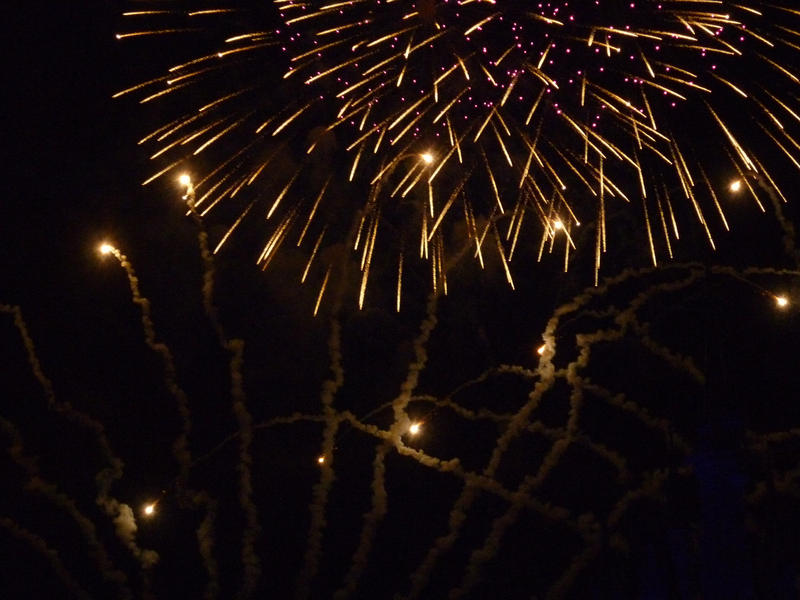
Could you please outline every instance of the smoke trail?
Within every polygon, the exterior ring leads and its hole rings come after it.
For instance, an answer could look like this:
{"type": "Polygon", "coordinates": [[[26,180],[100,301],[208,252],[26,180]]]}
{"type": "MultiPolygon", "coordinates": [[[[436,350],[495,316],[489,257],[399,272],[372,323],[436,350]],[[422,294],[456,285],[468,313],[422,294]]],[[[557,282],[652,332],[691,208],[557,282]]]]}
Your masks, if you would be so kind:
{"type": "Polygon", "coordinates": [[[214,539],[214,525],[216,517],[217,502],[205,492],[194,492],[192,498],[193,504],[203,507],[206,514],[195,532],[198,543],[198,549],[209,578],[204,595],[205,600],[212,600],[218,596],[220,588],[219,581],[219,570],[217,562],[213,555],[214,539]]]}
{"type": "Polygon", "coordinates": [[[117,513],[113,520],[118,536],[125,544],[134,556],[139,559],[143,566],[146,568],[152,567],[158,560],[158,554],[154,551],[140,549],[136,543],[135,538],[138,527],[136,523],[133,511],[129,505],[122,503],[115,503],[112,508],[117,513]]]}
{"type": "MultiPolygon", "coordinates": [[[[570,397],[570,405],[567,425],[563,437],[555,441],[544,457],[536,474],[525,478],[514,495],[514,499],[504,514],[494,520],[482,547],[472,552],[463,578],[458,587],[450,591],[450,598],[460,598],[467,594],[480,578],[483,564],[490,560],[496,555],[506,530],[514,524],[524,507],[518,499],[530,496],[531,492],[537,488],[557,465],[577,434],[580,409],[583,398],[582,388],[574,385],[570,397]]],[[[567,378],[574,384],[577,377],[575,373],[576,366],[574,362],[567,369],[567,378]]]]}
{"type": "MultiPolygon", "coordinates": [[[[565,376],[566,372],[556,371],[553,361],[556,347],[556,331],[562,319],[568,315],[577,312],[596,298],[601,297],[612,287],[633,278],[654,272],[652,268],[644,269],[626,269],[615,277],[607,278],[597,287],[588,288],[570,301],[557,308],[548,322],[543,333],[544,346],[536,373],[539,378],[530,394],[527,402],[517,411],[498,440],[483,474],[491,480],[512,440],[528,428],[530,417],[537,408],[545,392],[551,389],[557,378],[565,376]]],[[[467,483],[455,503],[449,519],[447,533],[437,538],[421,563],[411,575],[412,586],[409,597],[416,598],[427,585],[428,581],[438,559],[451,548],[459,536],[469,510],[476,497],[476,491],[467,483]]],[[[573,368],[583,367],[588,359],[588,352],[584,347],[573,368]]],[[[660,270],[686,269],[687,265],[666,266],[660,270]]],[[[693,272],[690,276],[691,280],[699,276],[700,272],[693,272]]],[[[609,315],[613,315],[616,311],[609,309],[609,315]]],[[[646,297],[641,297],[639,304],[643,303],[646,297]]],[[[688,265],[699,269],[700,265],[688,265]]],[[[634,407],[626,404],[629,409],[634,407]]]]}
{"type": "Polygon", "coordinates": [[[191,420],[188,397],[177,381],[177,373],[172,353],[170,349],[164,342],[157,342],[155,328],[151,314],[150,301],[140,293],[139,282],[134,269],[127,257],[116,249],[111,249],[112,253],[126,272],[132,296],[132,301],[140,308],[142,324],[146,345],[161,358],[162,362],[165,386],[175,400],[179,415],[181,419],[181,433],[173,444],[173,453],[178,463],[180,470],[179,479],[181,483],[186,481],[191,464],[191,455],[188,444],[188,439],[191,429],[191,420]]]}
{"type": "Polygon", "coordinates": [[[800,267],[800,252],[797,247],[796,242],[796,234],[794,223],[784,215],[784,206],[786,199],[782,197],[777,197],[780,192],[776,186],[770,184],[761,177],[757,177],[756,182],[768,195],[775,211],[775,215],[783,234],[782,239],[784,250],[788,256],[792,258],[796,266],[800,267]]]}
{"type": "MultiPolygon", "coordinates": [[[[229,369],[231,384],[232,409],[239,426],[239,461],[237,468],[239,473],[240,503],[245,515],[245,528],[243,532],[241,554],[244,570],[243,586],[240,594],[242,598],[250,598],[254,592],[261,574],[260,560],[255,551],[255,541],[261,532],[257,509],[253,500],[252,475],[252,456],[250,448],[253,440],[253,419],[247,407],[242,370],[243,364],[244,340],[234,338],[228,339],[219,317],[217,308],[214,303],[215,267],[213,256],[208,243],[208,237],[201,215],[196,211],[194,185],[189,181],[185,197],[192,217],[198,229],[197,239],[203,266],[203,276],[202,295],[204,310],[210,321],[220,344],[230,354],[229,369]]],[[[216,573],[216,566],[207,562],[207,567],[211,567],[210,574],[216,573]]]]}
{"type": "Polygon", "coordinates": [[[73,596],[82,600],[91,600],[89,594],[83,589],[66,568],[61,560],[58,552],[49,546],[44,539],[20,525],[8,517],[0,517],[0,527],[4,528],[14,537],[26,543],[34,549],[40,554],[50,563],[51,567],[64,586],[73,596]]]}
{"type": "Polygon", "coordinates": [[[351,565],[345,578],[342,587],[335,592],[334,598],[338,600],[349,597],[356,590],[359,580],[367,565],[369,555],[378,525],[386,514],[388,509],[388,500],[385,485],[385,478],[386,470],[385,459],[391,448],[391,443],[387,440],[378,447],[373,461],[372,498],[372,509],[364,515],[364,520],[357,548],[351,560],[351,565]]]}
{"type": "MultiPolygon", "coordinates": [[[[123,462],[112,451],[103,426],[91,417],[73,408],[70,403],[57,400],[52,384],[43,371],[32,339],[29,334],[19,306],[0,305],[0,311],[12,314],[16,328],[19,332],[28,357],[32,372],[42,387],[49,407],[81,426],[93,432],[104,459],[109,465],[95,475],[98,490],[96,502],[112,520],[116,519],[123,504],[109,495],[114,481],[121,478],[123,471],[123,462]]],[[[140,558],[143,567],[148,567],[158,556],[150,551],[141,551],[133,541],[134,555],[140,558]]],[[[128,545],[129,539],[121,540],[128,545]]]]}
{"type": "Polygon", "coordinates": [[[560,599],[566,597],[569,589],[577,576],[589,565],[592,560],[598,553],[601,547],[601,534],[599,528],[596,527],[593,532],[588,538],[586,545],[582,552],[576,555],[560,578],[551,586],[547,593],[546,598],[550,600],[560,599]]]}
{"type": "Polygon", "coordinates": [[[322,412],[325,419],[325,425],[322,436],[320,479],[314,486],[312,493],[312,500],[309,506],[310,520],[307,545],[303,565],[297,580],[296,597],[301,600],[309,597],[311,584],[318,571],[323,531],[326,526],[325,510],[329,493],[335,476],[333,468],[334,458],[334,442],[340,423],[333,405],[336,394],[344,382],[344,373],[342,365],[341,338],[341,325],[334,316],[331,321],[328,343],[331,377],[323,382],[321,393],[322,412]]]}
{"type": "Polygon", "coordinates": [[[400,393],[395,399],[392,404],[395,419],[392,429],[396,434],[398,444],[402,434],[406,432],[408,425],[408,417],[406,413],[406,409],[419,380],[419,376],[427,361],[427,344],[431,334],[437,323],[436,313],[438,296],[434,293],[429,296],[426,308],[426,315],[421,325],[419,333],[413,344],[413,349],[415,361],[409,365],[408,373],[405,380],[401,385],[400,393]]]}
{"type": "Polygon", "coordinates": [[[373,462],[372,505],[370,512],[365,515],[358,546],[353,556],[350,567],[342,587],[335,593],[335,598],[345,598],[354,592],[366,567],[370,550],[379,524],[387,512],[387,497],[384,485],[385,479],[385,459],[393,444],[399,450],[404,447],[402,437],[408,430],[410,423],[406,410],[418,383],[419,377],[427,362],[427,344],[437,323],[436,311],[437,305],[437,296],[434,292],[429,297],[426,309],[426,314],[420,327],[420,331],[413,344],[414,360],[409,366],[406,377],[400,387],[400,393],[392,402],[394,421],[388,433],[390,437],[377,447],[373,462]]]}
{"type": "Polygon", "coordinates": [[[89,552],[104,579],[118,586],[120,598],[132,599],[133,595],[127,584],[127,578],[125,574],[114,566],[105,548],[97,536],[94,524],[80,512],[74,500],[59,490],[57,486],[43,479],[39,473],[35,460],[25,455],[21,435],[10,421],[0,417],[0,426],[11,441],[7,451],[12,460],[27,473],[28,478],[25,488],[41,495],[66,512],[78,526],[89,548],[89,552]]]}
{"type": "Polygon", "coordinates": [[[417,598],[422,591],[427,585],[434,567],[440,556],[450,550],[456,541],[467,518],[468,511],[474,501],[477,491],[476,487],[466,484],[450,511],[448,519],[448,530],[446,534],[437,538],[432,546],[428,551],[422,562],[410,576],[412,586],[408,598],[417,598]]]}
{"type": "MultiPolygon", "coordinates": [[[[614,319],[617,328],[596,331],[591,334],[577,334],[578,357],[565,368],[564,376],[571,387],[569,415],[564,437],[556,441],[545,456],[535,477],[528,477],[519,489],[517,496],[527,496],[540,484],[551,470],[557,466],[564,453],[578,433],[578,421],[586,382],[577,372],[588,365],[592,348],[597,342],[609,342],[621,338],[629,327],[641,331],[647,329],[640,325],[635,316],[637,309],[656,294],[678,290],[690,285],[702,274],[701,270],[690,270],[685,277],[677,281],[654,284],[638,294],[623,311],[619,312],[614,319]]],[[[472,552],[462,583],[450,592],[451,597],[463,597],[479,579],[482,566],[496,555],[504,533],[516,520],[523,507],[515,501],[503,515],[495,520],[482,548],[472,552]]],[[[701,382],[705,379],[689,359],[676,355],[651,339],[646,345],[668,361],[673,366],[687,371],[701,382]]],[[[571,573],[579,566],[586,564],[587,559],[572,565],[571,573]]],[[[587,540],[594,535],[589,532],[587,540]]]]}
{"type": "Polygon", "coordinates": [[[246,397],[244,392],[242,370],[244,346],[243,340],[233,339],[227,341],[226,346],[231,354],[230,366],[231,392],[233,403],[233,411],[240,429],[239,446],[239,461],[237,465],[239,476],[239,500],[245,515],[245,528],[242,535],[241,557],[244,569],[243,585],[240,596],[245,599],[251,597],[254,592],[261,574],[260,560],[255,551],[255,541],[261,530],[258,519],[257,508],[253,500],[252,473],[252,455],[250,449],[253,439],[253,421],[246,405],[246,397]]]}
{"type": "Polygon", "coordinates": [[[224,346],[226,336],[218,316],[218,312],[213,300],[216,271],[212,253],[208,243],[208,237],[202,217],[196,210],[195,197],[195,190],[193,184],[189,183],[187,187],[186,199],[190,214],[198,229],[197,239],[203,266],[203,275],[202,296],[204,309],[220,341],[224,346]]]}
{"type": "MultiPolygon", "coordinates": [[[[140,293],[138,278],[132,265],[127,257],[116,249],[112,249],[111,253],[115,256],[126,273],[131,291],[133,302],[140,307],[142,325],[146,344],[162,359],[165,386],[175,400],[181,422],[181,432],[173,443],[172,449],[180,470],[178,480],[177,491],[179,499],[199,507],[206,512],[198,531],[198,550],[209,577],[205,594],[207,598],[215,598],[219,589],[217,564],[212,552],[213,544],[213,525],[215,518],[215,502],[207,493],[189,489],[185,487],[193,463],[188,441],[191,430],[191,418],[188,396],[178,382],[176,368],[172,352],[167,344],[156,340],[156,334],[149,300],[140,293]]],[[[112,504],[109,508],[118,512],[117,523],[126,523],[129,518],[128,511],[112,504]]],[[[153,560],[149,554],[141,554],[142,560],[153,560]]],[[[204,285],[204,301],[206,296],[204,285]]],[[[127,531],[124,527],[120,531],[127,531]]]]}
{"type": "MultiPolygon", "coordinates": [[[[545,457],[535,477],[529,478],[519,487],[518,496],[527,495],[540,484],[551,470],[555,467],[578,432],[578,420],[583,399],[583,392],[587,383],[577,372],[588,365],[592,347],[599,342],[609,342],[620,338],[628,328],[643,329],[635,318],[636,310],[656,294],[678,290],[690,285],[702,274],[699,270],[690,270],[686,276],[678,281],[654,284],[638,294],[614,319],[618,327],[576,336],[579,350],[577,358],[568,365],[565,371],[565,378],[571,387],[569,416],[564,438],[555,442],[545,457]]],[[[464,578],[460,586],[451,592],[451,597],[460,597],[467,593],[479,579],[481,566],[496,555],[504,531],[515,522],[522,508],[519,504],[513,503],[504,515],[495,520],[482,548],[472,553],[464,578]]],[[[685,370],[702,382],[704,378],[689,360],[675,355],[651,340],[649,346],[673,366],[685,370]]],[[[573,563],[570,569],[574,576],[575,569],[588,562],[588,555],[579,562],[573,563]]],[[[587,541],[594,536],[590,530],[587,541]]]]}

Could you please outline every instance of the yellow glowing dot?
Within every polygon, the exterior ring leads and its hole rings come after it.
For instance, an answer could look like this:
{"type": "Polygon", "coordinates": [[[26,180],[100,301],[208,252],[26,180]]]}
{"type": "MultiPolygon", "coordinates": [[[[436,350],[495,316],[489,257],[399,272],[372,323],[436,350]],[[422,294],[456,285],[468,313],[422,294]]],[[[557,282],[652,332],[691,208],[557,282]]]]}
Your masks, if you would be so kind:
{"type": "Polygon", "coordinates": [[[99,251],[101,254],[106,255],[113,252],[114,248],[113,246],[107,243],[104,243],[99,246],[99,251]]]}
{"type": "Polygon", "coordinates": [[[563,224],[560,220],[556,220],[553,225],[556,230],[559,230],[563,228],[563,224]]]}
{"type": "Polygon", "coordinates": [[[537,349],[537,354],[542,355],[543,355],[546,348],[546,345],[544,344],[537,349]]]}
{"type": "Polygon", "coordinates": [[[729,186],[730,191],[734,193],[738,192],[741,190],[742,184],[741,180],[737,179],[731,182],[729,186]]]}
{"type": "Polygon", "coordinates": [[[434,158],[432,154],[428,152],[421,154],[421,158],[426,164],[430,164],[433,162],[434,158]]]}
{"type": "Polygon", "coordinates": [[[317,459],[318,464],[324,464],[325,460],[325,457],[321,455],[317,459]]]}
{"type": "Polygon", "coordinates": [[[410,425],[409,429],[409,433],[412,435],[416,435],[420,432],[421,428],[421,424],[419,423],[414,423],[410,425]]]}
{"type": "Polygon", "coordinates": [[[190,185],[192,181],[190,175],[189,175],[185,173],[179,176],[178,181],[182,186],[188,186],[190,185]]]}
{"type": "Polygon", "coordinates": [[[789,300],[784,296],[776,296],[775,299],[776,303],[778,307],[783,308],[787,307],[789,304],[789,300]]]}
{"type": "Polygon", "coordinates": [[[144,508],[144,514],[148,516],[152,516],[154,514],[155,510],[155,505],[156,504],[152,503],[147,505],[144,508]]]}

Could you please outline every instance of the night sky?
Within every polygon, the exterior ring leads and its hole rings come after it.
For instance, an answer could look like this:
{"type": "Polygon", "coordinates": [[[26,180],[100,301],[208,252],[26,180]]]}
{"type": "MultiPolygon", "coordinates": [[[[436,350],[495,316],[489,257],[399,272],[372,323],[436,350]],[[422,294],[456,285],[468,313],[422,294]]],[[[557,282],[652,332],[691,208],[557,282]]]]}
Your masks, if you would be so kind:
{"type": "Polygon", "coordinates": [[[800,596],[800,434],[800,370],[795,349],[800,323],[800,277],[792,223],[797,223],[797,172],[787,163],[775,168],[790,203],[777,215],[727,197],[731,232],[722,232],[712,253],[701,230],[687,219],[673,259],[652,270],[645,239],[626,206],[608,212],[609,247],[598,288],[592,287],[593,238],[578,238],[578,257],[566,275],[558,253],[537,264],[538,238],[523,242],[513,264],[516,290],[508,288],[500,261],[489,258],[484,271],[467,257],[448,270],[449,294],[430,299],[430,271],[409,267],[403,311],[395,313],[393,278],[375,276],[363,310],[358,310],[358,258],[344,260],[317,317],[312,316],[319,286],[299,284],[306,254],[287,246],[264,272],[255,264],[257,222],[214,258],[213,314],[203,302],[205,266],[197,240],[205,231],[214,245],[226,228],[212,217],[200,226],[189,217],[174,180],[140,185],[154,170],[138,140],[169,117],[128,97],[112,100],[112,94],[196,53],[195,40],[116,41],[113,34],[123,29],[119,2],[52,3],[32,0],[11,11],[5,118],[0,235],[1,436],[0,598],[406,598],[768,598],[800,596]],[[112,243],[135,270],[142,298],[136,303],[121,261],[97,252],[101,242],[112,243]],[[191,425],[181,459],[180,440],[189,415],[191,425]],[[408,418],[394,419],[401,404],[408,418]]]}

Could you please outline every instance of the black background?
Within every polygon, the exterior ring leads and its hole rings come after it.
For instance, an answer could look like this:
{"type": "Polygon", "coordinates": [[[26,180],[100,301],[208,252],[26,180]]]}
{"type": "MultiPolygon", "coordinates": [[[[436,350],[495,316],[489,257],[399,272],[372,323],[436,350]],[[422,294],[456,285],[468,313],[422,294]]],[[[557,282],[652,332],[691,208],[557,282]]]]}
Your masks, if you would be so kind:
{"type": "MultiPolygon", "coordinates": [[[[12,99],[3,116],[5,174],[0,209],[0,302],[21,306],[40,359],[60,401],[69,402],[101,422],[126,467],[112,494],[137,510],[140,544],[162,555],[146,586],[131,555],[115,540],[109,519],[94,505],[94,475],[103,463],[90,435],[46,405],[9,315],[2,316],[2,415],[21,431],[27,455],[38,455],[42,475],[59,486],[89,518],[138,597],[148,586],[155,597],[201,597],[207,576],[198,558],[194,533],[201,513],[179,505],[174,488],[176,469],[169,449],[180,424],[158,360],[143,342],[138,309],[132,304],[124,272],[113,259],[98,257],[97,244],[110,239],[132,260],[152,308],[159,338],[168,342],[193,410],[192,452],[199,458],[238,431],[230,402],[227,353],[218,344],[201,304],[202,265],[197,252],[196,230],[172,185],[140,186],[149,169],[136,142],[158,118],[129,99],[111,100],[116,91],[153,73],[162,43],[135,46],[115,40],[121,8],[114,2],[28,3],[8,12],[6,93],[12,99]],[[140,506],[160,497],[157,517],[140,519],[140,506]]],[[[692,358],[708,378],[703,386],[642,349],[639,333],[597,347],[586,375],[646,407],[692,445],[685,456],[638,421],[587,395],[580,425],[590,438],[615,447],[628,461],[632,478],[611,484],[607,465],[589,453],[568,454],[537,498],[607,517],[614,502],[644,482],[645,473],[665,473],[663,484],[644,501],[632,503],[618,529],[601,533],[600,549],[580,572],[571,595],[591,597],[683,597],[687,590],[714,597],[795,597],[797,570],[796,446],[792,440],[759,449],[746,432],[790,431],[798,426],[797,309],[777,311],[770,293],[797,294],[797,276],[754,276],[757,286],[709,270],[713,264],[797,268],[783,250],[776,220],[749,207],[730,207],[733,232],[721,236],[716,254],[705,249],[700,232],[680,244],[677,259],[697,260],[710,271],[679,293],[663,293],[643,313],[656,340],[692,358]],[[614,545],[615,533],[627,540],[627,550],[614,545]]],[[[249,404],[255,423],[296,411],[318,415],[321,384],[328,375],[329,313],[311,318],[316,291],[288,281],[299,258],[288,256],[263,274],[237,250],[219,258],[216,300],[229,335],[246,339],[244,375],[249,404]]],[[[560,274],[560,258],[539,265],[523,260],[517,271],[517,291],[509,291],[496,264],[483,273],[462,264],[454,271],[451,295],[439,301],[439,323],[427,347],[429,358],[418,391],[443,396],[493,365],[516,364],[535,369],[542,331],[551,312],[591,283],[590,270],[560,274]]],[[[255,545],[263,568],[256,597],[291,597],[305,550],[312,487],[318,481],[319,423],[258,429],[254,443],[254,495],[262,528],[255,545]]],[[[431,471],[390,451],[387,461],[389,512],[381,523],[357,597],[383,598],[408,590],[408,577],[436,537],[446,532],[448,514],[462,486],[459,478],[431,471]]],[[[394,315],[391,295],[376,294],[363,312],[347,301],[341,314],[346,382],[337,401],[361,418],[396,396],[413,357],[412,343],[424,314],[424,282],[400,316],[394,315]]],[[[375,440],[344,425],[337,438],[336,479],[331,495],[319,575],[312,585],[312,597],[330,597],[343,581],[370,501],[375,440]]],[[[522,511],[473,597],[542,597],[584,544],[562,524],[522,511]]],[[[44,538],[91,597],[113,597],[117,588],[103,581],[73,521],[26,486],[21,469],[4,454],[2,513],[44,538]]],[[[192,484],[209,488],[219,500],[215,550],[220,569],[221,597],[234,597],[241,587],[240,544],[244,523],[237,499],[236,442],[229,441],[193,469],[192,484]]],[[[408,443],[440,458],[460,457],[465,470],[481,471],[500,427],[490,422],[470,422],[420,401],[409,412],[426,422],[423,436],[408,443]]],[[[5,529],[0,532],[0,593],[9,598],[66,597],[47,560],[5,529]]],[[[461,578],[469,553],[482,545],[494,517],[507,510],[504,501],[484,493],[476,502],[462,536],[436,573],[426,597],[443,597],[461,578]]],[[[529,385],[498,377],[459,401],[466,407],[510,411],[524,402],[529,385]]],[[[533,434],[519,440],[499,477],[511,489],[536,468],[548,444],[533,434]]],[[[669,269],[616,286],[591,303],[596,310],[625,307],[638,291],[687,271],[669,269]]],[[[648,265],[638,240],[621,239],[611,254],[606,274],[648,265]]],[[[569,388],[556,387],[536,414],[541,423],[564,426],[569,388]]],[[[585,314],[567,323],[559,337],[570,353],[576,333],[594,331],[603,320],[585,314]]],[[[369,422],[388,428],[390,411],[382,411],[369,422]]]]}

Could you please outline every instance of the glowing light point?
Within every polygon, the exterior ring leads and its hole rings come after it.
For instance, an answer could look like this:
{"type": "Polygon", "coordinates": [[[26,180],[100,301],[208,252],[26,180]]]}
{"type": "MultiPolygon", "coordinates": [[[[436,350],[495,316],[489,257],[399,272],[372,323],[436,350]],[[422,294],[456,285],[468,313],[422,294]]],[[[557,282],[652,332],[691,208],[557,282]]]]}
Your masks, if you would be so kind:
{"type": "Polygon", "coordinates": [[[556,220],[553,225],[555,229],[555,230],[559,230],[563,229],[564,226],[561,220],[556,220]]]}
{"type": "Polygon", "coordinates": [[[156,504],[153,503],[146,505],[143,510],[144,514],[147,516],[152,516],[155,512],[155,505],[156,504]]]}
{"type": "Polygon", "coordinates": [[[547,345],[543,344],[536,351],[540,356],[543,355],[547,345]]]}
{"type": "Polygon", "coordinates": [[[103,255],[107,255],[113,252],[115,248],[111,245],[107,243],[102,243],[99,247],[99,252],[103,255]]]}
{"type": "Polygon", "coordinates": [[[734,193],[736,193],[740,191],[742,187],[742,183],[741,180],[737,179],[731,182],[729,186],[729,190],[734,193]]]}
{"type": "Polygon", "coordinates": [[[419,423],[412,423],[409,427],[409,433],[413,436],[417,435],[421,430],[421,424],[419,423]]]}
{"type": "Polygon", "coordinates": [[[318,464],[322,465],[323,464],[325,463],[325,457],[324,455],[320,455],[317,459],[318,464]]]}
{"type": "Polygon", "coordinates": [[[775,300],[778,307],[781,308],[786,308],[789,304],[789,299],[784,296],[775,296],[775,300]]]}
{"type": "Polygon", "coordinates": [[[434,158],[432,154],[428,152],[421,154],[420,157],[426,164],[430,164],[433,162],[434,158]]]}
{"type": "Polygon", "coordinates": [[[190,186],[192,182],[191,177],[189,174],[184,173],[179,176],[178,181],[182,186],[186,187],[190,186]]]}

